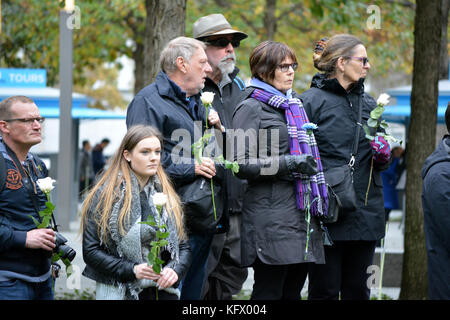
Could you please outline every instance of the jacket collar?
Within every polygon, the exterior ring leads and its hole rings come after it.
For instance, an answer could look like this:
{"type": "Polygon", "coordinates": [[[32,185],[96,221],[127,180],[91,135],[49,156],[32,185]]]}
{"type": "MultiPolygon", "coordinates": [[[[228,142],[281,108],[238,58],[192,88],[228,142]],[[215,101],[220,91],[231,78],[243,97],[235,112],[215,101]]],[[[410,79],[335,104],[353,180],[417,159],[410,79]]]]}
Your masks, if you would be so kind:
{"type": "MultiPolygon", "coordinates": [[[[164,71],[160,71],[157,75],[155,81],[159,94],[177,102],[182,105],[188,108],[189,101],[185,93],[176,83],[172,81],[164,71]]],[[[192,97],[193,97],[197,102],[200,96],[200,92],[192,97]]]]}
{"type": "Polygon", "coordinates": [[[351,93],[362,94],[364,91],[364,84],[365,78],[360,78],[351,88],[348,92],[344,89],[336,78],[332,78],[330,79],[326,78],[325,74],[320,73],[316,73],[313,78],[311,82],[311,87],[314,87],[332,92],[341,95],[345,95],[351,93]]]}
{"type": "Polygon", "coordinates": [[[442,139],[435,150],[425,161],[422,170],[422,178],[424,178],[432,166],[440,162],[449,161],[450,161],[450,135],[446,134],[442,139]]]}

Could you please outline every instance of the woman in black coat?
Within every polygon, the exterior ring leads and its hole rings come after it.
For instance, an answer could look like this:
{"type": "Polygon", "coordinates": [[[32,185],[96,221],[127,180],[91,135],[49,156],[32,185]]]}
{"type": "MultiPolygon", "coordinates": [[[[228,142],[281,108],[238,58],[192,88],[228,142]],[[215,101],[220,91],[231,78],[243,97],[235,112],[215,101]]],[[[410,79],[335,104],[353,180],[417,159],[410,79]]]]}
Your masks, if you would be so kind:
{"type": "MultiPolygon", "coordinates": [[[[365,136],[364,130],[360,130],[359,143],[355,161],[353,177],[357,203],[356,209],[341,212],[337,223],[327,225],[334,245],[325,249],[326,265],[313,265],[309,274],[309,299],[338,299],[340,294],[341,299],[370,299],[370,290],[367,284],[367,269],[372,263],[376,241],[385,236],[385,219],[381,177],[380,170],[388,168],[390,156],[389,144],[382,138],[377,143],[370,143],[365,136]],[[368,184],[372,157],[374,165],[367,205],[365,205],[365,196],[368,184]]],[[[315,136],[325,171],[349,163],[351,151],[355,135],[359,108],[362,108],[362,124],[367,123],[370,111],[376,107],[376,101],[364,91],[364,80],[370,68],[365,47],[359,39],[350,35],[336,35],[327,41],[323,39],[317,44],[314,59],[314,66],[323,73],[316,74],[312,79],[311,88],[300,96],[310,120],[319,126],[315,136]]]]}
{"type": "MultiPolygon", "coordinates": [[[[323,213],[323,200],[326,195],[323,191],[324,180],[319,157],[317,163],[311,155],[311,150],[316,150],[315,146],[303,145],[300,137],[309,140],[304,130],[294,124],[290,128],[290,132],[296,135],[295,141],[289,136],[286,115],[291,112],[303,112],[300,100],[296,99],[296,93],[291,90],[297,63],[296,57],[292,49],[281,43],[266,41],[256,47],[250,57],[250,66],[253,78],[247,92],[247,99],[237,106],[233,116],[233,125],[236,133],[237,159],[240,166],[238,177],[248,180],[248,188],[244,196],[242,214],[241,248],[242,265],[246,267],[251,266],[254,270],[254,284],[251,299],[298,299],[307,274],[308,263],[324,263],[322,232],[318,221],[314,215],[309,224],[305,221],[306,199],[315,199],[311,206],[311,215],[323,213]],[[301,152],[295,152],[289,144],[305,147],[301,152]],[[311,239],[307,240],[307,229],[309,225],[311,239]],[[312,196],[308,196],[306,192],[310,187],[312,196]],[[299,186],[304,187],[302,197],[299,186]],[[247,140],[245,146],[238,143],[247,140]]],[[[305,115],[302,122],[308,122],[305,115]]]]}

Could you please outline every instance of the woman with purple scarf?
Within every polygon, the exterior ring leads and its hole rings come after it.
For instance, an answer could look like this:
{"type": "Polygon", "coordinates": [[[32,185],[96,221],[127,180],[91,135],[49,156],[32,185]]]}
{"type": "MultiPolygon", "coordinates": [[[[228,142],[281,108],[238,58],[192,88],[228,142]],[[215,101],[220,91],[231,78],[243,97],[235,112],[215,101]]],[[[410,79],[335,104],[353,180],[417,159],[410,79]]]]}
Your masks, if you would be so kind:
{"type": "Polygon", "coordinates": [[[300,293],[305,281],[309,264],[324,264],[323,231],[318,217],[327,213],[327,193],[320,158],[313,134],[307,132],[302,128],[309,120],[297,95],[292,89],[295,71],[298,66],[295,52],[285,44],[266,40],[254,49],[249,59],[252,76],[251,84],[246,90],[246,99],[236,107],[233,117],[233,126],[235,130],[235,158],[241,167],[237,176],[248,181],[248,188],[244,196],[242,214],[241,248],[242,266],[254,268],[254,283],[251,300],[291,300],[300,299],[300,293]]]}

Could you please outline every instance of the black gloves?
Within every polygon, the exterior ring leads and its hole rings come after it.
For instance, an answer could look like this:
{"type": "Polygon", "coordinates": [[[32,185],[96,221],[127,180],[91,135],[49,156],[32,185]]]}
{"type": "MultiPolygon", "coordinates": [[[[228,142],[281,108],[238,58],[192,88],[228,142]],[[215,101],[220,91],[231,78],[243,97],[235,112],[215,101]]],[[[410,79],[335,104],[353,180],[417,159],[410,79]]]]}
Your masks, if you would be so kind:
{"type": "Polygon", "coordinates": [[[287,167],[292,173],[298,173],[305,174],[311,176],[317,174],[317,164],[313,156],[309,155],[301,154],[303,155],[285,155],[285,159],[287,167]]]}

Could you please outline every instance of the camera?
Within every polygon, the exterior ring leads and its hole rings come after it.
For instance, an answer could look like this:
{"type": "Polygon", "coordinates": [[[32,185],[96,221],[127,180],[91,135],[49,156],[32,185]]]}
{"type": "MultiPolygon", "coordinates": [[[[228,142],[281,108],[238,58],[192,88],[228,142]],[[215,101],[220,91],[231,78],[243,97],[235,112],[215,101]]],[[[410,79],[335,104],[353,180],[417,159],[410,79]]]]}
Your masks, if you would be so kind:
{"type": "Polygon", "coordinates": [[[76,251],[72,248],[69,246],[65,244],[68,240],[61,234],[59,232],[55,232],[56,238],[55,244],[56,246],[53,251],[56,253],[60,253],[60,258],[63,259],[67,259],[71,262],[75,257],[76,255],[76,251]]]}

